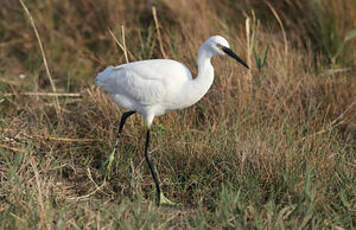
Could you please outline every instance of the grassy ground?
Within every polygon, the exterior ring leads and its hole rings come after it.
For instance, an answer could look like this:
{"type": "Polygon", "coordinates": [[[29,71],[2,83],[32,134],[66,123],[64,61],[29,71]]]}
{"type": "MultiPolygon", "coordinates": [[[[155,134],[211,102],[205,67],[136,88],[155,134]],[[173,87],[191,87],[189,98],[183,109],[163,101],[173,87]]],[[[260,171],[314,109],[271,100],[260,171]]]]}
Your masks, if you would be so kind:
{"type": "Polygon", "coordinates": [[[356,229],[356,154],[355,147],[356,55],[355,48],[356,6],[353,1],[332,0],[320,1],[272,1],[264,2],[255,0],[235,1],[169,1],[79,0],[25,1],[40,37],[35,36],[33,25],[20,2],[4,0],[0,5],[0,229],[7,229],[227,229],[356,229]],[[143,156],[145,122],[138,116],[131,116],[125,128],[114,165],[111,179],[104,184],[103,163],[112,147],[122,113],[101,90],[94,86],[94,77],[106,66],[126,62],[125,53],[115,41],[126,47],[127,58],[131,61],[152,58],[168,57],[182,61],[196,74],[195,58],[200,44],[212,34],[220,34],[227,38],[235,51],[253,68],[249,72],[229,59],[217,58],[213,60],[216,77],[213,87],[201,101],[190,108],[165,115],[155,120],[152,137],[152,155],[160,174],[163,189],[167,197],[182,204],[179,208],[155,207],[153,182],[143,156]],[[152,6],[156,7],[157,13],[155,22],[152,6]],[[49,73],[43,63],[46,57],[49,73]],[[39,38],[45,52],[40,51],[39,38]]]}

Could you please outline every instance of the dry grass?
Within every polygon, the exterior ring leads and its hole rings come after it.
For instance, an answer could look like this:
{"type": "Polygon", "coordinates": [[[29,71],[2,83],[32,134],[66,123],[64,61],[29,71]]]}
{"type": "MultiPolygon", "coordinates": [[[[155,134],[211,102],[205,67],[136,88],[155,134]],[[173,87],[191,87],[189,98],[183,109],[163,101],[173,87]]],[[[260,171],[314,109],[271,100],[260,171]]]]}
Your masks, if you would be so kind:
{"type": "Polygon", "coordinates": [[[0,3],[0,151],[0,225],[2,229],[49,229],[53,228],[104,229],[116,228],[127,229],[156,229],[177,228],[218,229],[351,229],[356,227],[355,139],[356,135],[355,107],[356,95],[354,39],[343,41],[356,25],[355,6],[352,2],[329,0],[319,4],[315,1],[269,1],[268,5],[257,1],[168,1],[58,1],[26,1],[42,42],[53,82],[49,81],[35,34],[20,2],[4,1],[0,3]],[[199,103],[188,109],[171,113],[156,119],[153,129],[152,155],[157,164],[165,193],[170,198],[183,204],[180,208],[154,207],[152,180],[143,157],[144,123],[137,115],[130,118],[125,128],[110,181],[104,184],[102,164],[113,143],[121,112],[93,83],[94,76],[106,66],[136,60],[166,56],[183,62],[196,74],[195,57],[201,43],[211,34],[220,34],[228,38],[232,46],[253,67],[250,73],[231,61],[220,59],[213,59],[217,75],[213,87],[199,103]],[[262,60],[268,45],[266,64],[256,63],[256,56],[262,60]],[[246,34],[245,19],[250,19],[250,33],[246,34]],[[58,97],[61,112],[57,113],[54,97],[58,97]],[[57,94],[53,94],[51,84],[55,84],[57,94]],[[154,18],[152,6],[157,8],[154,18]]]}

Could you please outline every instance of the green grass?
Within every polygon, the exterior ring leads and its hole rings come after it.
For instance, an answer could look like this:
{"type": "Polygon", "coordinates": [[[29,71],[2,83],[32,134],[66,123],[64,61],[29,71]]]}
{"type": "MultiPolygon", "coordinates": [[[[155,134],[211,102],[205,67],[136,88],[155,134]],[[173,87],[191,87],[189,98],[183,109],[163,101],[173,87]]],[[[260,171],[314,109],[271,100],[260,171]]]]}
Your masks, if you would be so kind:
{"type": "Polygon", "coordinates": [[[152,130],[151,154],[159,172],[163,191],[168,198],[183,205],[176,207],[156,207],[154,184],[144,158],[145,125],[142,118],[136,115],[129,118],[124,129],[114,163],[110,180],[104,183],[104,163],[113,146],[122,111],[94,84],[94,76],[106,66],[125,62],[124,54],[107,31],[109,27],[122,44],[121,23],[125,26],[125,38],[130,60],[162,57],[151,7],[146,1],[80,1],[76,3],[69,1],[26,2],[34,19],[44,46],[49,65],[58,93],[77,93],[81,96],[58,96],[61,112],[57,114],[55,97],[50,95],[52,90],[33,31],[19,3],[4,2],[0,12],[0,229],[339,229],[356,229],[356,219],[355,82],[355,53],[347,49],[356,43],[351,32],[356,24],[353,3],[343,3],[345,7],[338,7],[339,0],[328,0],[330,7],[324,12],[324,5],[311,5],[306,1],[270,1],[285,26],[288,43],[284,43],[279,25],[268,7],[252,0],[242,3],[230,1],[216,2],[200,2],[158,1],[156,5],[164,49],[168,56],[184,63],[196,74],[195,60],[200,44],[211,34],[220,34],[228,38],[231,45],[252,68],[250,73],[229,59],[213,59],[216,77],[214,85],[200,102],[190,108],[156,118],[152,130]],[[247,52],[244,18],[244,12],[251,17],[252,9],[261,25],[252,29],[256,36],[252,42],[252,52],[247,52]],[[329,33],[319,33],[325,29],[314,22],[314,12],[321,11],[319,20],[333,20],[329,33]],[[345,47],[335,52],[325,52],[328,48],[345,47]],[[338,38],[351,38],[346,41],[338,38]]]}

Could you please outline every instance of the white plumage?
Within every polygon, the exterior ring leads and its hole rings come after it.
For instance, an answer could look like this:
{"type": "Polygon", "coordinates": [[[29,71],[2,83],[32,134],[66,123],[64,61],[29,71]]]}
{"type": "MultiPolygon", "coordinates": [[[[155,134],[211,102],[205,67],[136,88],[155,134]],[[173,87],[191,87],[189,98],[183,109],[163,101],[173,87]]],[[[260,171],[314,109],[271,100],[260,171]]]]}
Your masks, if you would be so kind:
{"type": "MultiPolygon", "coordinates": [[[[102,89],[110,94],[112,98],[120,107],[135,111],[147,118],[166,113],[166,111],[185,107],[184,102],[180,95],[184,91],[184,87],[187,82],[191,81],[192,77],[188,69],[182,64],[172,60],[160,59],[150,60],[134,62],[115,67],[109,66],[102,72],[97,75],[96,82],[102,89]]],[[[153,121],[150,119],[147,124],[149,127],[153,121]]]]}
{"type": "MultiPolygon", "coordinates": [[[[130,112],[124,113],[120,123],[120,128],[114,149],[110,156],[108,170],[110,171],[111,165],[121,131],[125,122],[126,118],[136,112],[145,117],[149,129],[155,116],[161,115],[171,110],[182,109],[191,106],[201,99],[212,85],[214,77],[214,70],[210,61],[213,56],[218,55],[228,55],[236,60],[248,68],[248,66],[231,50],[227,41],[222,36],[213,36],[204,42],[199,51],[197,61],[198,69],[198,73],[197,77],[193,79],[189,69],[183,64],[173,60],[165,59],[159,59],[139,61],[121,65],[115,67],[111,66],[107,67],[104,71],[98,74],[96,78],[96,84],[100,86],[105,91],[110,94],[115,103],[122,108],[128,109],[130,112]]],[[[152,163],[148,156],[149,134],[149,130],[147,131],[145,156],[156,184],[158,205],[161,199],[166,199],[160,195],[159,183],[152,163]]]]}

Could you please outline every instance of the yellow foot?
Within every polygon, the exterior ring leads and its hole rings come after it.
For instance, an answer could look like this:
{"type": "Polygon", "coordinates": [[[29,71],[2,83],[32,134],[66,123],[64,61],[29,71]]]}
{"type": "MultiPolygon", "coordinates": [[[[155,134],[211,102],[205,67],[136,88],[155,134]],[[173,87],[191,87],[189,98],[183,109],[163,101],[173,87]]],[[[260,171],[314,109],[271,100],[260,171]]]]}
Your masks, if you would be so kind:
{"type": "Polygon", "coordinates": [[[108,160],[107,161],[107,167],[106,176],[105,176],[104,180],[109,179],[110,179],[112,166],[115,156],[115,148],[110,155],[108,160]]]}
{"type": "Polygon", "coordinates": [[[160,203],[161,205],[174,206],[179,206],[183,204],[180,203],[176,203],[172,201],[171,201],[167,198],[165,197],[163,193],[161,193],[160,196],[160,203]]]}

